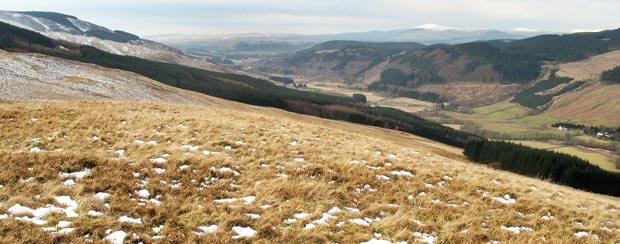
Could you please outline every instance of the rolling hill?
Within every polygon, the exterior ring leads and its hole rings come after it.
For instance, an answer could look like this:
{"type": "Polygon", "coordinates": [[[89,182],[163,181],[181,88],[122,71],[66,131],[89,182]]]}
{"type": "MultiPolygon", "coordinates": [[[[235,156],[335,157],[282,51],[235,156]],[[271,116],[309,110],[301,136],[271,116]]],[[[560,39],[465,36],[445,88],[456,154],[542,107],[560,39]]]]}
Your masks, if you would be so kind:
{"type": "MultiPolygon", "coordinates": [[[[312,48],[298,52],[287,57],[270,60],[259,64],[257,71],[301,77],[305,80],[317,80],[348,84],[354,87],[360,87],[378,91],[385,91],[396,96],[403,96],[406,92],[424,87],[421,91],[437,91],[439,95],[463,104],[470,103],[480,105],[478,101],[465,99],[457,94],[446,92],[454,89],[444,89],[445,85],[480,84],[489,84],[500,85],[496,97],[506,99],[518,94],[520,90],[527,88],[551,73],[548,63],[555,65],[565,63],[581,61],[590,57],[607,53],[620,49],[620,29],[591,33],[580,33],[560,35],[544,35],[518,40],[484,41],[450,45],[433,45],[424,47],[395,49],[383,55],[369,54],[367,50],[375,50],[377,43],[357,43],[353,46],[338,46],[333,43],[349,43],[344,41],[319,44],[312,48]],[[520,85],[518,90],[513,89],[515,85],[520,85]]],[[[489,99],[491,103],[498,99],[489,99]]]]}
{"type": "Polygon", "coordinates": [[[0,177],[0,226],[5,241],[18,242],[109,241],[113,243],[173,241],[184,242],[321,242],[362,243],[375,241],[437,243],[452,241],[463,243],[499,242],[506,243],[540,242],[563,243],[613,243],[619,240],[620,225],[616,222],[620,209],[616,198],[587,193],[470,163],[462,158],[460,150],[418,137],[392,131],[294,114],[275,109],[243,105],[199,106],[125,102],[58,102],[54,103],[21,103],[1,104],[0,135],[0,154],[4,160],[0,177]]]}
{"type": "Polygon", "coordinates": [[[219,99],[213,98],[166,85],[148,78],[129,72],[92,65],[39,54],[25,53],[11,53],[0,50],[0,69],[2,73],[0,80],[0,101],[8,102],[27,101],[52,101],[87,100],[141,101],[192,104],[215,104],[219,99]]]}

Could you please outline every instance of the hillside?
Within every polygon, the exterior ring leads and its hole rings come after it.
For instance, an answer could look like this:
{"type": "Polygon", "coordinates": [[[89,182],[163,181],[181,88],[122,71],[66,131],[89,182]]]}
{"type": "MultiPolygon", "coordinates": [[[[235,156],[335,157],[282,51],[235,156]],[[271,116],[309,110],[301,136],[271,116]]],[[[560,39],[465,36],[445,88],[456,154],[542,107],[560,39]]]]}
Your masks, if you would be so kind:
{"type": "Polygon", "coordinates": [[[89,45],[110,53],[133,56],[153,60],[181,64],[204,69],[225,71],[226,69],[205,61],[194,58],[168,46],[151,41],[143,39],[135,35],[122,31],[109,29],[80,19],[74,16],[51,12],[38,12],[34,11],[26,12],[22,12],[0,11],[0,22],[7,23],[22,28],[37,32],[54,39],[66,41],[82,45],[89,45]]]}
{"type": "MultiPolygon", "coordinates": [[[[467,105],[471,104],[480,105],[480,101],[469,95],[479,91],[468,88],[484,85],[497,86],[487,104],[512,97],[549,73],[545,65],[550,62],[557,64],[573,62],[589,62],[587,58],[595,56],[599,59],[605,59],[605,55],[612,55],[607,59],[613,59],[613,54],[605,54],[620,49],[620,29],[591,33],[580,33],[560,35],[546,35],[517,40],[504,40],[473,42],[454,45],[434,45],[414,50],[405,48],[395,49],[385,55],[368,55],[368,50],[373,50],[375,43],[356,43],[355,49],[340,45],[329,49],[323,44],[293,54],[289,57],[281,58],[258,64],[257,71],[287,75],[302,80],[330,82],[337,84],[345,84],[352,88],[365,88],[386,93],[393,96],[405,96],[407,91],[427,92],[431,91],[454,102],[467,105]],[[465,97],[449,91],[465,89],[465,97]],[[460,86],[453,89],[445,87],[452,85],[460,86]],[[518,90],[513,89],[515,85],[522,84],[518,90]]],[[[575,70],[579,67],[564,66],[560,65],[562,70],[575,70]]],[[[580,71],[576,70],[573,74],[566,74],[561,70],[559,74],[576,76],[580,71]]],[[[586,75],[581,72],[580,77],[586,75]]]]}
{"type": "Polygon", "coordinates": [[[556,99],[547,110],[548,113],[559,117],[570,118],[576,123],[599,125],[604,125],[613,127],[617,127],[620,123],[620,85],[599,85],[590,86],[572,93],[561,96],[556,99]]]}
{"type": "Polygon", "coordinates": [[[349,84],[358,83],[368,83],[365,79],[366,74],[371,72],[375,67],[380,65],[392,56],[401,52],[418,50],[424,48],[424,45],[417,43],[373,43],[349,41],[329,41],[298,52],[291,56],[286,58],[271,60],[259,65],[258,70],[267,73],[278,73],[286,75],[293,75],[302,76],[310,79],[331,80],[349,84]]]}
{"type": "Polygon", "coordinates": [[[0,69],[2,73],[0,80],[0,101],[47,101],[70,100],[90,100],[143,101],[193,104],[214,104],[218,99],[171,87],[148,78],[129,72],[113,69],[104,68],[96,65],[81,63],[39,54],[19,53],[11,53],[0,50],[0,69]]]}
{"type": "Polygon", "coordinates": [[[244,106],[207,107],[148,103],[73,102],[1,104],[0,153],[5,160],[0,176],[0,224],[4,240],[12,242],[95,241],[100,240],[206,242],[324,242],[357,243],[375,240],[439,243],[446,241],[465,243],[497,242],[506,243],[542,242],[559,243],[611,243],[619,241],[620,224],[613,220],[620,217],[618,199],[578,191],[537,180],[495,170],[465,161],[459,150],[417,137],[391,131],[293,114],[274,109],[244,106]]]}
{"type": "Polygon", "coordinates": [[[477,137],[473,135],[455,130],[396,109],[377,107],[370,107],[349,97],[334,96],[282,87],[265,80],[237,74],[216,72],[179,65],[152,61],[133,57],[110,54],[89,46],[78,46],[60,41],[52,40],[39,34],[12,26],[0,23],[0,27],[5,30],[5,34],[0,36],[0,48],[11,51],[24,52],[35,52],[71,60],[95,64],[105,67],[119,69],[136,73],[168,85],[205,94],[216,97],[254,105],[275,107],[289,111],[331,119],[340,120],[386,128],[395,129],[433,139],[453,146],[463,146],[466,141],[477,137]]]}
{"type": "Polygon", "coordinates": [[[586,84],[579,89],[555,97],[546,110],[548,114],[564,118],[570,118],[575,122],[586,124],[601,125],[616,127],[620,124],[620,111],[618,107],[620,103],[620,86],[607,84],[600,79],[601,73],[614,67],[620,66],[620,51],[613,51],[606,53],[594,56],[584,60],[559,64],[553,67],[558,69],[557,74],[558,76],[571,78],[575,81],[582,81],[586,84]]]}

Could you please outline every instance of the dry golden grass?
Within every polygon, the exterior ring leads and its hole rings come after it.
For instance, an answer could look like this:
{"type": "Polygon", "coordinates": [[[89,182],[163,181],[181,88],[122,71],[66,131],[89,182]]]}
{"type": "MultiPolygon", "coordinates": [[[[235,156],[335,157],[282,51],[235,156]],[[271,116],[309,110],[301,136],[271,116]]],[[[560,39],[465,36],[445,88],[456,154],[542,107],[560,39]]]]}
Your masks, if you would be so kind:
{"type": "Polygon", "coordinates": [[[603,54],[594,56],[587,59],[581,61],[562,64],[558,65],[559,71],[558,69],[557,75],[561,77],[569,77],[573,78],[577,80],[588,81],[598,81],[602,72],[610,69],[619,65],[620,65],[620,51],[614,51],[603,54]]]}
{"type": "Polygon", "coordinates": [[[360,243],[374,238],[395,241],[419,242],[424,238],[437,238],[434,243],[542,243],[544,238],[548,243],[615,243],[620,241],[620,205],[617,198],[587,193],[469,163],[461,157],[460,150],[408,134],[293,114],[274,109],[231,104],[221,107],[102,101],[96,102],[22,103],[0,104],[0,217],[0,233],[6,243],[101,241],[107,235],[106,230],[127,232],[126,241],[162,242],[245,243],[360,243]],[[76,210],[79,217],[69,218],[62,212],[45,215],[46,224],[38,225],[18,220],[8,210],[16,204],[32,208],[43,207],[49,204],[61,207],[54,198],[58,196],[69,196],[79,204],[76,210]],[[89,168],[91,173],[67,188],[59,174],[80,171],[89,168]],[[61,221],[70,221],[70,234],[54,234],[41,228],[56,226],[61,221]],[[235,226],[250,227],[257,232],[254,237],[233,239],[235,226]],[[255,200],[218,203],[214,200],[255,196],[255,200]],[[197,235],[199,226],[218,226],[214,233],[197,235]],[[532,228],[517,235],[501,226],[532,228]],[[365,218],[373,220],[368,226],[356,224],[349,220],[365,218]],[[517,202],[505,204],[496,199],[507,194],[517,202]],[[141,224],[118,221],[121,216],[140,219],[141,224]],[[103,201],[94,197],[97,192],[107,192],[111,196],[103,201]],[[86,213],[92,210],[102,212],[103,216],[94,218],[86,213]],[[285,222],[300,213],[308,213],[292,223],[285,222]],[[140,190],[148,190],[148,197],[139,197],[140,190]],[[413,176],[396,175],[391,172],[409,173],[413,176]],[[156,164],[157,158],[165,158],[166,162],[156,164]],[[162,229],[158,234],[152,229],[161,225],[162,229]],[[578,232],[588,233],[583,237],[575,237],[578,232]],[[159,175],[154,168],[166,169],[159,175]],[[246,214],[259,214],[258,220],[246,214]],[[548,220],[541,218],[549,214],[554,217],[548,220]],[[42,152],[31,152],[32,148],[40,148],[42,152]],[[126,150],[123,157],[116,150],[126,150]],[[335,207],[342,210],[327,213],[335,207]],[[324,216],[325,222],[314,222],[324,216]],[[313,223],[315,228],[303,229],[313,223]],[[205,150],[216,154],[204,155],[205,150]]]}
{"type": "Polygon", "coordinates": [[[593,125],[604,125],[616,127],[620,124],[620,85],[602,85],[598,84],[586,87],[570,93],[565,94],[555,99],[552,105],[547,109],[547,113],[558,117],[571,118],[575,123],[579,123],[593,125]]]}

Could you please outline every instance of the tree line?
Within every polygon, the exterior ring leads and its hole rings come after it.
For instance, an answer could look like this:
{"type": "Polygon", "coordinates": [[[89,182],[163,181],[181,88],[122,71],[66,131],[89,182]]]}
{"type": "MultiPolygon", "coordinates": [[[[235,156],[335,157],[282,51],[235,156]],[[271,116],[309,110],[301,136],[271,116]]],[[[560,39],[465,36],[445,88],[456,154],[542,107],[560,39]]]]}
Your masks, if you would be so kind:
{"type": "Polygon", "coordinates": [[[597,193],[615,196],[620,196],[620,173],[613,173],[602,169],[582,159],[572,156],[560,153],[527,147],[522,145],[508,142],[483,140],[474,140],[466,144],[464,154],[469,160],[490,166],[496,168],[532,177],[536,177],[545,180],[550,180],[555,183],[569,186],[575,188],[597,193]]]}
{"type": "Polygon", "coordinates": [[[614,84],[615,83],[620,83],[620,65],[609,70],[602,72],[601,76],[601,80],[605,82],[614,84]]]}

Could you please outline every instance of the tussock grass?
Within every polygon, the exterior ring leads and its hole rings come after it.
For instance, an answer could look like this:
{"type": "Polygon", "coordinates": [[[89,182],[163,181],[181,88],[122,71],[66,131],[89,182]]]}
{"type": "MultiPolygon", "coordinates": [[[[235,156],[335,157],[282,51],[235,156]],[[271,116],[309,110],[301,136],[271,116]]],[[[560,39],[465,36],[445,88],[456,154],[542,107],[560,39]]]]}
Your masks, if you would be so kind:
{"type": "Polygon", "coordinates": [[[164,242],[245,243],[359,243],[373,238],[414,243],[421,240],[421,234],[436,237],[436,243],[483,243],[493,241],[504,243],[540,243],[546,240],[550,243],[612,243],[620,241],[620,205],[617,198],[591,194],[467,162],[460,154],[460,150],[407,134],[380,129],[292,114],[269,108],[196,106],[124,102],[72,102],[68,103],[24,103],[0,104],[0,215],[7,214],[0,222],[0,233],[6,241],[15,243],[100,241],[111,231],[126,231],[125,241],[164,242]],[[17,204],[34,209],[51,205],[65,208],[54,199],[58,196],[69,196],[78,203],[77,217],[71,218],[61,211],[43,217],[48,223],[37,225],[17,219],[7,210],[17,204]],[[79,172],[90,168],[90,174],[80,179],[74,179],[75,185],[68,187],[58,173],[79,172]],[[73,233],[55,234],[42,228],[55,226],[62,221],[70,221],[73,233]],[[232,239],[234,226],[250,227],[257,232],[253,237],[232,239]],[[219,226],[214,233],[202,233],[199,226],[219,226]],[[513,234],[507,227],[526,227],[532,230],[513,234]],[[142,224],[118,221],[122,216],[140,220],[142,224]],[[94,196],[104,191],[111,195],[103,201],[94,196]],[[516,202],[505,204],[496,199],[506,196],[516,202]],[[88,211],[102,212],[100,217],[89,216],[88,211]],[[587,232],[588,236],[576,237],[577,232],[587,232]],[[152,229],[164,225],[158,234],[152,229]],[[35,146],[43,152],[30,152],[35,146]],[[409,172],[410,176],[392,172],[409,172]]]}

